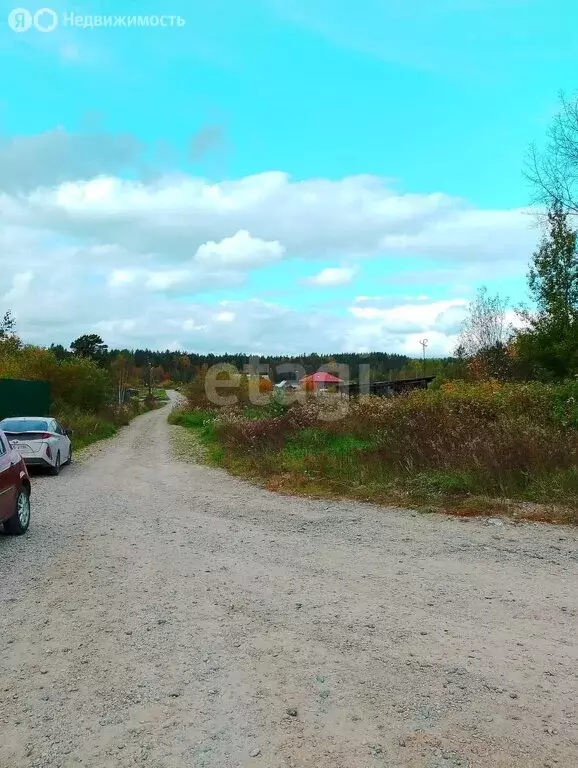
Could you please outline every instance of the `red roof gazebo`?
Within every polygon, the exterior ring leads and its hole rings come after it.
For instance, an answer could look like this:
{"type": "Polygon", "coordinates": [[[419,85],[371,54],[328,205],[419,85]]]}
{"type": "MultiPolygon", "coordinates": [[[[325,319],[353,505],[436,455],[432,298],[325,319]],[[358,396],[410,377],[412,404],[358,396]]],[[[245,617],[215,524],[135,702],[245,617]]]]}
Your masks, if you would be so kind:
{"type": "Polygon", "coordinates": [[[336,386],[344,383],[341,379],[327,372],[317,372],[313,374],[305,377],[300,380],[300,384],[307,389],[323,389],[329,386],[336,386]]]}

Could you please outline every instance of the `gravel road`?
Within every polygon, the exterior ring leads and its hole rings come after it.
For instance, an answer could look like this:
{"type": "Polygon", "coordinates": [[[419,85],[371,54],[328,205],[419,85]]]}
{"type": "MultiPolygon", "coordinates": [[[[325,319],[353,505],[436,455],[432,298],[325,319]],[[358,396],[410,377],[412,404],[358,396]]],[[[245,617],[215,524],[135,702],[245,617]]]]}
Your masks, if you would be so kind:
{"type": "Polygon", "coordinates": [[[115,439],[91,449],[58,477],[33,478],[33,521],[27,537],[0,536],[0,767],[56,766],[192,768],[456,768],[571,768],[578,765],[578,531],[567,528],[458,519],[346,502],[328,502],[276,496],[213,469],[173,460],[166,408],[139,417],[115,439]]]}

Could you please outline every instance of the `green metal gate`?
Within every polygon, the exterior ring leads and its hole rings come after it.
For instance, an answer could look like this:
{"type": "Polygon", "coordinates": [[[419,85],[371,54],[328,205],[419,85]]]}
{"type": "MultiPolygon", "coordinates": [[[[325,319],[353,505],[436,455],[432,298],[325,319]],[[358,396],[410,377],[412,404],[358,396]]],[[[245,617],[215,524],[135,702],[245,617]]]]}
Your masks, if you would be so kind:
{"type": "Polygon", "coordinates": [[[49,416],[51,400],[50,395],[50,383],[46,381],[34,380],[0,379],[0,419],[17,416],[49,416]]]}

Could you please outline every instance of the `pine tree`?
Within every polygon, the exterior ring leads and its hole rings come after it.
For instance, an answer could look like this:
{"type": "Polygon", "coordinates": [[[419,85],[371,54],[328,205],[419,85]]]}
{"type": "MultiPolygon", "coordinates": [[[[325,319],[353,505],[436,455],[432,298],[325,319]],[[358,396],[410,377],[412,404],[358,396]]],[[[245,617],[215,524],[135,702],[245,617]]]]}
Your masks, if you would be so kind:
{"type": "Polygon", "coordinates": [[[575,322],[578,311],[578,266],[577,233],[569,227],[567,214],[557,205],[548,215],[549,232],[534,255],[528,275],[529,289],[541,315],[557,323],[570,325],[575,322]]]}
{"type": "Polygon", "coordinates": [[[533,257],[528,275],[529,290],[537,309],[535,313],[524,311],[520,313],[528,327],[517,335],[516,346],[519,359],[533,375],[542,378],[564,378],[578,374],[578,264],[577,233],[569,226],[568,215],[560,206],[556,206],[548,213],[548,232],[533,257]]]}

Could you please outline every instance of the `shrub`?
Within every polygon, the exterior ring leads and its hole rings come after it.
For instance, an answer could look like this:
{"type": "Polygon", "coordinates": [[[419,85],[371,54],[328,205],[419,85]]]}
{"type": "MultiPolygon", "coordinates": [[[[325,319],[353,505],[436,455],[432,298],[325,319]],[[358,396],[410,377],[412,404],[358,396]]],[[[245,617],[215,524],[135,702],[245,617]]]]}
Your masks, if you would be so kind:
{"type": "Polygon", "coordinates": [[[120,427],[127,426],[133,418],[146,410],[143,404],[136,400],[126,405],[119,406],[115,405],[106,407],[97,413],[89,412],[77,407],[71,407],[61,401],[56,400],[53,404],[53,415],[67,428],[73,430],[73,445],[76,450],[98,440],[114,436],[120,427]]]}
{"type": "Polygon", "coordinates": [[[321,409],[338,416],[343,401],[314,398],[301,405],[221,409],[212,421],[212,435],[225,449],[224,462],[239,462],[263,475],[290,473],[346,490],[353,487],[402,488],[411,495],[487,493],[493,495],[537,498],[560,497],[578,487],[578,386],[574,381],[563,385],[499,383],[490,381],[473,384],[450,382],[435,390],[426,390],[395,398],[368,397],[350,401],[347,413],[333,420],[320,418],[321,409]]]}
{"type": "Polygon", "coordinates": [[[53,397],[61,399],[72,407],[76,407],[92,412],[97,412],[112,400],[112,383],[107,371],[85,357],[61,361],[55,368],[51,382],[53,397]]]}
{"type": "Polygon", "coordinates": [[[8,356],[3,356],[0,362],[0,375],[5,378],[29,379],[33,380],[38,379],[50,381],[53,400],[65,403],[70,407],[95,412],[104,407],[111,399],[112,384],[107,371],[101,368],[92,361],[84,358],[74,358],[61,361],[49,350],[33,346],[25,346],[8,356]]]}
{"type": "Polygon", "coordinates": [[[259,393],[264,394],[271,393],[273,389],[273,385],[270,379],[264,378],[260,378],[258,383],[259,393]]]}
{"type": "Polygon", "coordinates": [[[152,409],[156,407],[157,403],[157,401],[153,393],[147,393],[147,394],[144,399],[144,405],[145,405],[147,409],[152,409]]]}
{"type": "Polygon", "coordinates": [[[145,406],[136,399],[123,406],[111,405],[115,399],[113,380],[110,372],[88,358],[78,357],[58,358],[52,350],[30,345],[22,345],[18,337],[10,337],[0,340],[0,377],[29,380],[46,380],[51,384],[52,414],[74,432],[74,442],[76,449],[98,439],[112,436],[120,426],[127,425],[134,416],[157,402],[149,403],[145,406]]]}

